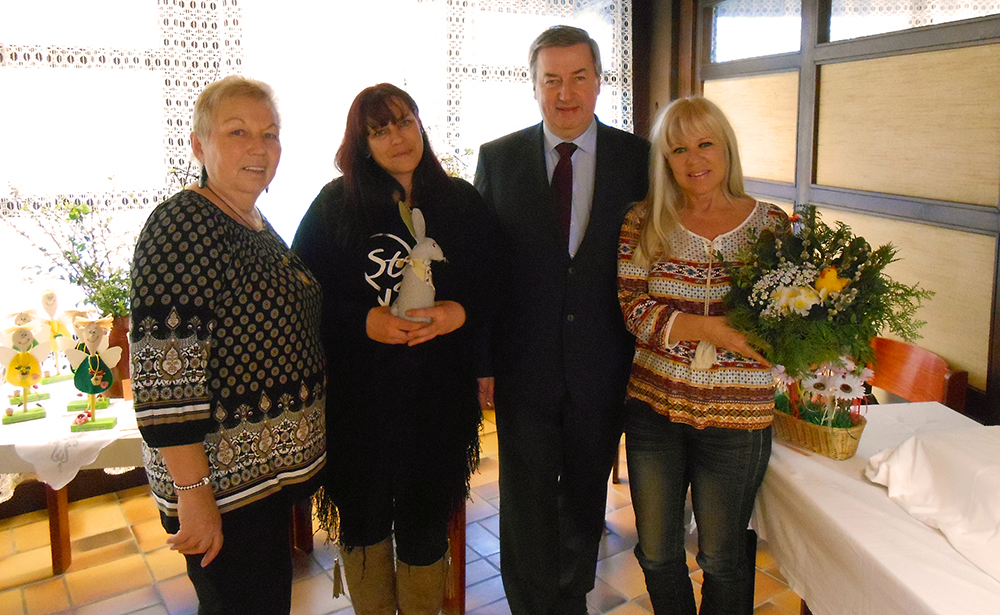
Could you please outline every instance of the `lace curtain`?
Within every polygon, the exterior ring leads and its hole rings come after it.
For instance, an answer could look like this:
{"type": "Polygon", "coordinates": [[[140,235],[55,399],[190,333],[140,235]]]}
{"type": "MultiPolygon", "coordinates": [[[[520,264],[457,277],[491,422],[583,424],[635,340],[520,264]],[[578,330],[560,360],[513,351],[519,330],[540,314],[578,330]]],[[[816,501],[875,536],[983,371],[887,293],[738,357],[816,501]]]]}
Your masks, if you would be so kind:
{"type": "MultiPolygon", "coordinates": [[[[448,5],[448,41],[448,146],[475,149],[481,141],[471,142],[462,138],[463,125],[489,122],[489,118],[475,117],[475,109],[465,104],[464,91],[479,86],[479,91],[520,92],[525,96],[532,96],[527,54],[531,40],[547,27],[561,22],[585,28],[600,45],[604,75],[597,113],[603,122],[631,132],[633,125],[631,23],[631,2],[606,2],[594,0],[483,0],[464,2],[453,0],[432,0],[448,5]],[[520,88],[503,87],[512,85],[524,86],[520,88]]],[[[532,109],[534,115],[520,126],[539,121],[537,111],[532,109]]],[[[487,132],[475,129],[476,134],[487,132]]]]}
{"type": "MultiPolygon", "coordinates": [[[[317,11],[329,11],[330,35],[334,39],[355,21],[371,21],[358,24],[375,48],[385,45],[389,53],[406,54],[406,44],[435,51],[425,54],[424,66],[408,67],[399,86],[421,92],[417,99],[426,123],[432,124],[435,147],[443,157],[460,156],[467,164],[481,141],[500,136],[490,129],[501,124],[512,102],[521,109],[519,126],[504,126],[505,131],[538,121],[526,68],[528,43],[542,29],[556,23],[570,23],[588,29],[601,46],[605,75],[598,111],[602,121],[627,130],[632,128],[631,3],[588,0],[382,0],[389,11],[406,11],[425,28],[400,37],[379,30],[380,12],[371,1],[358,12],[340,20],[341,6],[319,9],[310,2],[287,2],[280,9],[271,3],[251,0],[157,0],[155,10],[129,16],[146,26],[153,17],[157,23],[137,45],[117,46],[91,40],[83,44],[30,40],[8,35],[0,25],[0,81],[17,76],[16,83],[40,70],[63,76],[86,75],[85,83],[122,71],[145,81],[134,81],[133,90],[154,89],[152,95],[103,98],[99,86],[89,91],[62,91],[67,99],[85,100],[96,97],[103,107],[152,105],[147,117],[157,117],[162,163],[159,169],[149,169],[142,183],[117,175],[103,188],[67,186],[56,181],[67,172],[53,169],[45,186],[56,185],[57,195],[117,208],[149,208],[174,192],[180,184],[168,174],[171,169],[185,170],[190,160],[190,119],[193,102],[204,85],[227,74],[245,73],[244,56],[266,57],[309,82],[319,79],[337,80],[340,66],[363,67],[367,59],[378,61],[363,49],[347,57],[324,57],[324,40],[296,40],[295,28],[317,11]],[[266,53],[246,48],[247,29],[276,28],[288,25],[266,53]],[[274,17],[275,25],[257,23],[274,17]]],[[[11,174],[29,164],[21,152],[48,152],[46,159],[66,147],[84,150],[80,155],[61,163],[61,170],[86,165],[88,144],[66,143],[40,126],[25,143],[9,142],[1,147],[16,165],[0,173],[0,203],[5,214],[17,207],[8,186],[18,189],[21,197],[53,196],[52,191],[11,174]]],[[[130,9],[139,3],[107,0],[83,4],[95,13],[116,14],[116,5],[130,9]]],[[[113,115],[102,133],[112,140],[124,130],[154,130],[154,126],[116,126],[113,115]]],[[[296,94],[277,89],[283,113],[288,121],[296,94]]],[[[379,76],[372,81],[352,84],[345,78],[341,94],[349,99],[379,76]]],[[[317,154],[331,160],[337,143],[310,143],[317,154]]],[[[342,117],[330,119],[336,129],[330,138],[342,135],[342,117]]],[[[45,167],[47,160],[31,160],[30,169],[45,167]]],[[[249,77],[268,71],[257,62],[249,77]]],[[[252,44],[268,45],[268,38],[257,36],[252,44]]],[[[120,28],[139,28],[135,23],[121,23],[120,28]]],[[[63,114],[64,108],[56,105],[52,114],[63,114]]],[[[308,187],[314,195],[321,183],[308,187]]],[[[284,159],[279,178],[287,171],[284,159]]],[[[474,169],[462,172],[470,178],[474,169]]],[[[107,175],[116,175],[110,166],[107,175]]]]}
{"type": "Polygon", "coordinates": [[[1000,0],[940,0],[936,1],[916,0],[832,0],[830,36],[831,41],[848,39],[955,21],[1000,13],[1000,0]]]}
{"type": "MultiPolygon", "coordinates": [[[[721,62],[781,53],[795,52],[799,49],[801,4],[800,0],[727,0],[714,6],[711,61],[721,62]]],[[[830,40],[835,41],[855,38],[991,15],[1000,14],[1000,0],[942,0],[929,2],[925,0],[831,0],[830,40]]]]}
{"type": "MultiPolygon", "coordinates": [[[[133,28],[140,19],[156,19],[156,33],[125,42],[149,42],[148,46],[115,47],[96,41],[87,46],[29,41],[8,42],[0,38],[0,78],[30,86],[36,78],[51,97],[53,87],[68,105],[52,105],[53,114],[66,114],[75,100],[98,99],[114,122],[114,105],[135,103],[149,105],[146,117],[157,118],[162,151],[162,173],[155,173],[145,184],[115,187],[115,179],[109,179],[107,189],[81,188],[57,189],[58,196],[116,208],[143,208],[156,204],[177,189],[168,182],[168,170],[186,167],[190,154],[189,136],[192,103],[204,85],[223,75],[241,71],[240,10],[236,0],[203,1],[158,0],[155,11],[123,16],[122,28],[133,28]],[[155,84],[154,98],[145,94],[118,100],[99,90],[101,84],[124,83],[125,92],[113,92],[120,95],[146,89],[146,80],[155,84]],[[115,79],[116,72],[124,72],[139,79],[115,79]],[[87,82],[97,82],[97,87],[87,87],[87,82]]],[[[25,151],[32,155],[64,149],[80,150],[83,157],[94,143],[66,143],[60,134],[50,134],[43,119],[19,142],[7,142],[3,147],[7,156],[16,157],[25,151]]],[[[23,198],[56,196],[34,181],[23,187],[24,178],[0,174],[0,197],[5,215],[18,207],[8,187],[18,191],[23,198]]],[[[57,178],[72,163],[55,156],[58,166],[51,167],[53,161],[33,156],[31,160],[17,159],[14,169],[43,169],[62,188],[57,178]]],[[[123,130],[149,130],[151,126],[105,125],[103,132],[112,140],[123,130]]],[[[20,91],[20,101],[31,97],[31,91],[20,91]]],[[[104,8],[101,2],[89,3],[96,12],[104,8]]],[[[106,15],[101,20],[115,19],[106,15]]],[[[117,155],[129,155],[118,150],[117,155]]]]}

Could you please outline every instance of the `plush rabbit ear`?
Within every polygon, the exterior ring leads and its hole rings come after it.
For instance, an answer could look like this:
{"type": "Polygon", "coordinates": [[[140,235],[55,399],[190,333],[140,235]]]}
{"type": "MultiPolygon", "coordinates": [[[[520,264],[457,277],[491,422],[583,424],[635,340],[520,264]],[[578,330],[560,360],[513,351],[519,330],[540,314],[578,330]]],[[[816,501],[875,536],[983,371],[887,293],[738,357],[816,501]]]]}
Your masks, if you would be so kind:
{"type": "Polygon", "coordinates": [[[420,209],[414,208],[412,211],[412,218],[413,228],[417,242],[422,242],[426,236],[426,226],[424,218],[420,209]]]}

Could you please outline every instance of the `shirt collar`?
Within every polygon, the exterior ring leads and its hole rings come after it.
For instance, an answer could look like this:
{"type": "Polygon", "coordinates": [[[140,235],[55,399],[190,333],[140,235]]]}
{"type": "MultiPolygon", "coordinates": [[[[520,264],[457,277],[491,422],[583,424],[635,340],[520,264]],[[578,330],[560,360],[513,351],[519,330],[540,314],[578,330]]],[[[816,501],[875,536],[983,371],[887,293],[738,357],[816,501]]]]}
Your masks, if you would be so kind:
{"type": "MultiPolygon", "coordinates": [[[[571,142],[577,145],[579,149],[592,155],[596,152],[597,124],[598,123],[595,115],[588,128],[579,136],[571,142]]],[[[563,142],[563,139],[555,135],[543,121],[543,129],[545,144],[545,150],[546,154],[550,153],[554,150],[556,146],[563,142]]]]}

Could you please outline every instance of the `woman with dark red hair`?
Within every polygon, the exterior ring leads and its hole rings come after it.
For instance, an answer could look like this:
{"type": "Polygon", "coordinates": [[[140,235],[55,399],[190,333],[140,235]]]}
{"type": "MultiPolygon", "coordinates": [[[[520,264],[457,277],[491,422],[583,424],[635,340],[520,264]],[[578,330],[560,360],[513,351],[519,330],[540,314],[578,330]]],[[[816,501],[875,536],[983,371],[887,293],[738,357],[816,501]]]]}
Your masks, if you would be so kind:
{"type": "Polygon", "coordinates": [[[478,462],[478,429],[481,417],[476,380],[485,355],[480,333],[488,323],[485,292],[489,287],[488,247],[491,235],[482,200],[470,183],[448,176],[434,155],[419,118],[417,105],[405,91],[387,83],[364,89],[353,102],[336,162],[343,175],[324,187],[300,223],[292,246],[319,280],[323,290],[322,334],[328,361],[328,405],[329,471],[319,499],[328,530],[335,530],[339,513],[339,544],[355,613],[438,613],[446,584],[447,521],[467,496],[469,475],[478,462]],[[426,236],[436,240],[448,261],[433,265],[434,307],[410,310],[404,315],[430,322],[413,321],[391,313],[406,261],[421,232],[413,227],[418,207],[426,224],[426,236]]]}

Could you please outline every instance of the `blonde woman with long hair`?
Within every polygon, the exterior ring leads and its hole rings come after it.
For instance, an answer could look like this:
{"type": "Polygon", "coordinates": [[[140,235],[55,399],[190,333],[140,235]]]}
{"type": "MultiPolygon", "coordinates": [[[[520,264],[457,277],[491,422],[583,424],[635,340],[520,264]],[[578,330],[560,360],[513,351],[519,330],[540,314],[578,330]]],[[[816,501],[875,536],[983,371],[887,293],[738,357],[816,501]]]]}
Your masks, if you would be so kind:
{"type": "Polygon", "coordinates": [[[677,99],[658,114],[651,133],[650,193],[629,212],[622,227],[618,266],[618,293],[628,329],[638,338],[628,390],[626,440],[629,475],[639,538],[635,553],[643,569],[655,613],[695,614],[695,600],[686,562],[684,508],[689,486],[699,537],[698,563],[704,572],[701,614],[752,613],[754,537],[747,532],[748,519],[770,455],[773,381],[768,363],[742,334],[727,325],[722,300],[729,287],[727,269],[761,229],[787,226],[788,218],[781,209],[746,195],[735,134],[721,109],[703,97],[677,99]]]}

